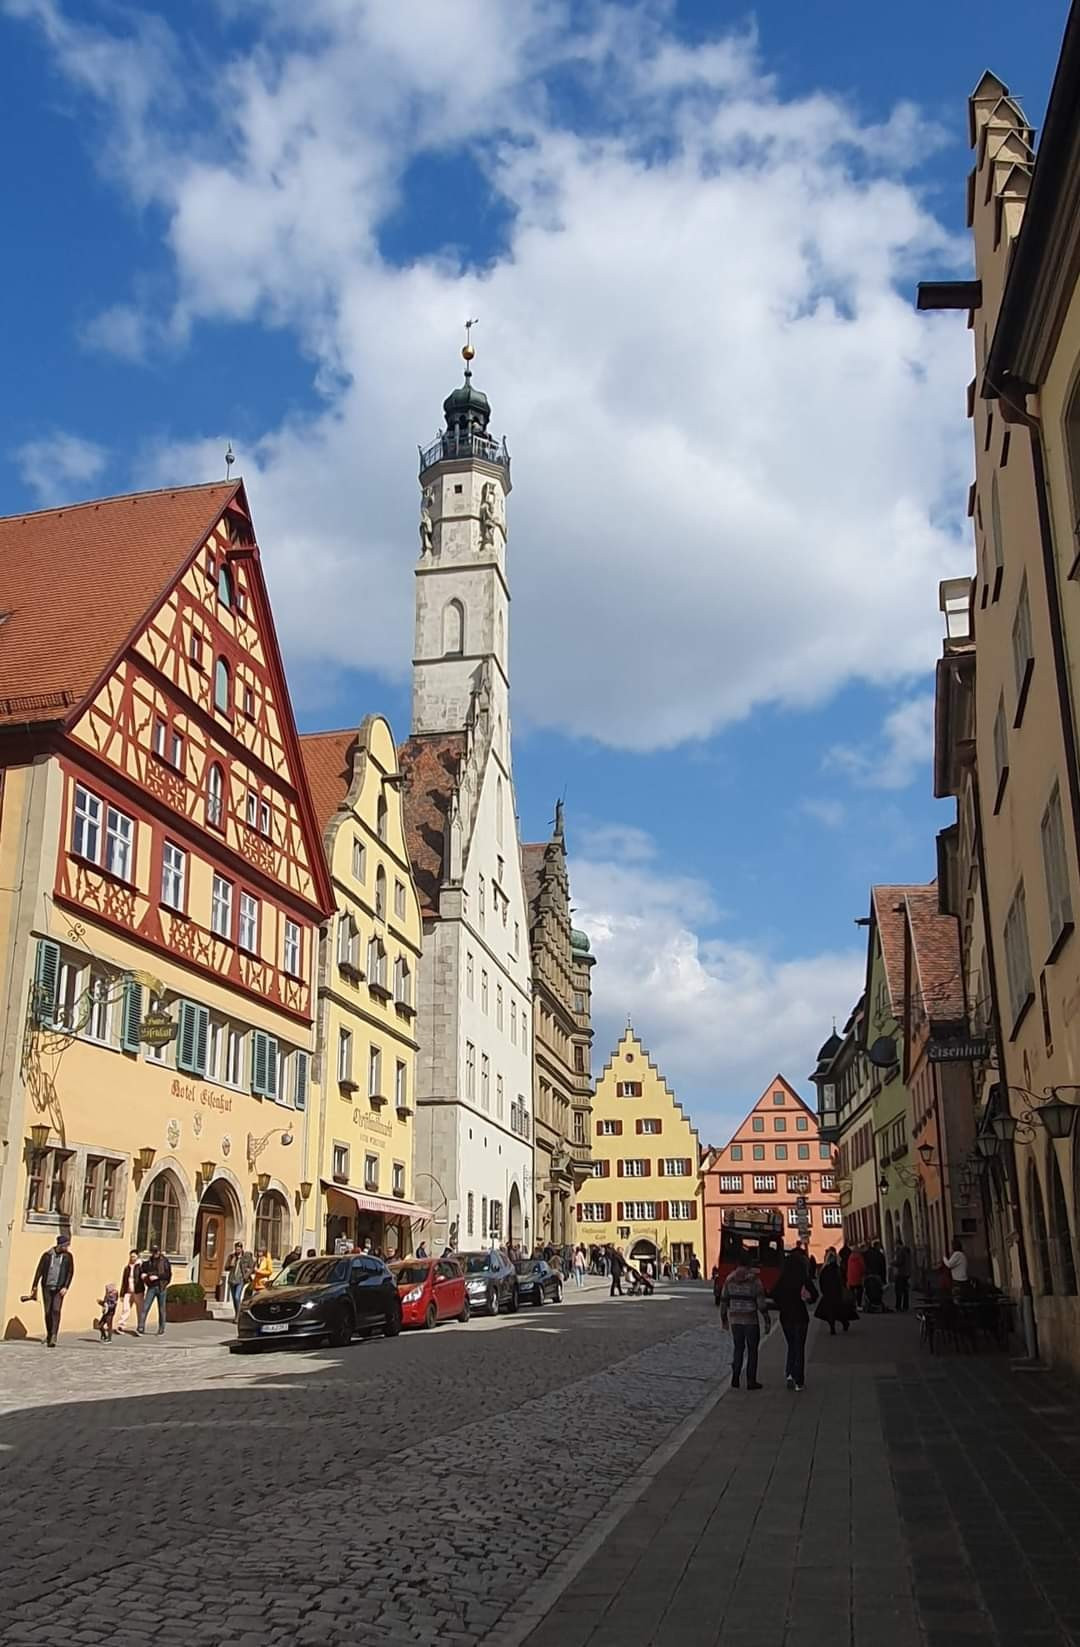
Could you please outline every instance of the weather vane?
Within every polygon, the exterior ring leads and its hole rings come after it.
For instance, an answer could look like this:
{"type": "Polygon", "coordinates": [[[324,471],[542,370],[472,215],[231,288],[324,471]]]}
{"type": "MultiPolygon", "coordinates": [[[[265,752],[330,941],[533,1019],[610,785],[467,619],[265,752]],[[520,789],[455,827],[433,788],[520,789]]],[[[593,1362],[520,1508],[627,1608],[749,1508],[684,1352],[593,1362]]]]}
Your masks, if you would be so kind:
{"type": "Polygon", "coordinates": [[[471,377],[471,362],[475,356],[475,350],[471,343],[471,329],[479,323],[477,318],[467,319],[465,323],[466,341],[461,353],[465,363],[465,378],[471,377]]]}

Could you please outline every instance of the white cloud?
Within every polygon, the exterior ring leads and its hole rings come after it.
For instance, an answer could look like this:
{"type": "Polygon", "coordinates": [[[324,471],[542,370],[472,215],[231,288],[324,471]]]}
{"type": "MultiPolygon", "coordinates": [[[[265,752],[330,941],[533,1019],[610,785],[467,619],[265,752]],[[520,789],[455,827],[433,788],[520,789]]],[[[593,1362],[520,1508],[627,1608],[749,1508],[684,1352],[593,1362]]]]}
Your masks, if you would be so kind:
{"type": "Polygon", "coordinates": [[[834,799],[815,797],[806,797],[800,801],[800,810],[806,815],[813,818],[828,829],[838,829],[846,822],[847,810],[843,803],[834,799]]]}
{"type": "MultiPolygon", "coordinates": [[[[961,507],[970,460],[955,389],[968,375],[969,344],[960,321],[915,315],[910,294],[916,271],[961,260],[904,170],[937,140],[910,105],[876,125],[826,90],[785,99],[764,71],[751,35],[725,33],[697,48],[675,39],[662,4],[413,0],[311,0],[299,22],[292,0],[233,0],[258,26],[258,43],[216,54],[148,20],[124,36],[73,22],[54,0],[7,0],[7,11],[36,19],[70,84],[97,109],[102,167],[120,189],[163,212],[177,291],[171,314],[126,309],[122,289],[92,334],[131,358],[156,334],[173,343],[204,318],[290,326],[311,358],[323,412],[264,429],[244,465],[290,659],[304,668],[358,664],[400,677],[409,659],[416,443],[430,434],[455,375],[452,351],[465,312],[482,316],[477,375],[515,452],[511,522],[515,699],[518,719],[641,749],[704,736],[764,703],[815,704],[852,677],[885,684],[927,666],[936,648],[935,582],[969,560],[961,507]],[[378,225],[398,205],[404,170],[420,152],[464,150],[482,167],[513,213],[509,247],[479,273],[448,252],[395,269],[378,255],[378,225]]],[[[157,460],[163,480],[204,479],[191,462],[205,429],[157,460]]]]}
{"type": "Polygon", "coordinates": [[[108,454],[105,448],[76,434],[55,429],[47,436],[27,441],[14,450],[13,456],[25,483],[33,489],[42,505],[69,502],[84,495],[82,489],[90,485],[103,471],[108,461],[108,454]]]}
{"type": "Polygon", "coordinates": [[[839,772],[861,787],[894,790],[907,788],[914,780],[928,777],[932,753],[934,698],[933,693],[921,693],[895,706],[884,718],[879,746],[875,749],[858,748],[847,745],[835,745],[827,753],[823,764],[826,770],[839,772]]]}
{"type": "MultiPolygon", "coordinates": [[[[861,989],[864,957],[858,949],[781,959],[755,940],[715,934],[716,904],[708,884],[689,877],[670,876],[640,857],[601,856],[587,844],[570,865],[576,924],[588,931],[597,961],[594,978],[595,1068],[602,1068],[630,1013],[637,1031],[694,1118],[703,1142],[722,1143],[779,1069],[813,1103],[806,1077],[835,1014],[846,1014],[861,989]]],[[[618,829],[609,836],[617,849],[618,829]]]]}

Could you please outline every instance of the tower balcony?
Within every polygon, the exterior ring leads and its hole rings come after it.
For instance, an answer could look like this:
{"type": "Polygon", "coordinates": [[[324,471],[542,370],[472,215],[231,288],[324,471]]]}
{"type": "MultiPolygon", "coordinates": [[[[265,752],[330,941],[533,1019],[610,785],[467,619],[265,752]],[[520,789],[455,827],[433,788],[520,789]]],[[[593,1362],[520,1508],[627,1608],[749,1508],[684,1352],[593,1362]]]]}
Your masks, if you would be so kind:
{"type": "Polygon", "coordinates": [[[427,470],[440,462],[455,461],[482,461],[503,470],[509,480],[510,456],[505,439],[498,441],[483,434],[445,431],[427,448],[419,447],[419,469],[421,478],[427,470]]]}

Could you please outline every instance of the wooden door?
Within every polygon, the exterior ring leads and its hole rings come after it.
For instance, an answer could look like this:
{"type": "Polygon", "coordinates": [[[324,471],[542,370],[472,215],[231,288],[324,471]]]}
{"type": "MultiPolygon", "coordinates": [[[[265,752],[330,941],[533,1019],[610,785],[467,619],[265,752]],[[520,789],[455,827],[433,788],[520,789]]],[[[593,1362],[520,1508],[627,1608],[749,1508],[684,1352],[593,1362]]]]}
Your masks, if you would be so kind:
{"type": "Polygon", "coordinates": [[[223,1213],[204,1210],[201,1215],[201,1230],[199,1252],[199,1282],[209,1298],[214,1298],[222,1272],[225,1255],[225,1219],[223,1213]]]}

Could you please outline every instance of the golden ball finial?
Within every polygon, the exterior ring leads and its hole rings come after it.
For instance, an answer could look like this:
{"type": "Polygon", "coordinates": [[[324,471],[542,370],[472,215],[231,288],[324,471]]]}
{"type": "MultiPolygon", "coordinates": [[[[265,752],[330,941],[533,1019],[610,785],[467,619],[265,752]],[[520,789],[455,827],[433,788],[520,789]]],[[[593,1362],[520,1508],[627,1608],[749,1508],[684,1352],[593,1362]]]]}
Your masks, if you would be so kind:
{"type": "Polygon", "coordinates": [[[461,352],[462,358],[467,362],[472,361],[475,357],[475,349],[466,343],[461,352]]]}

